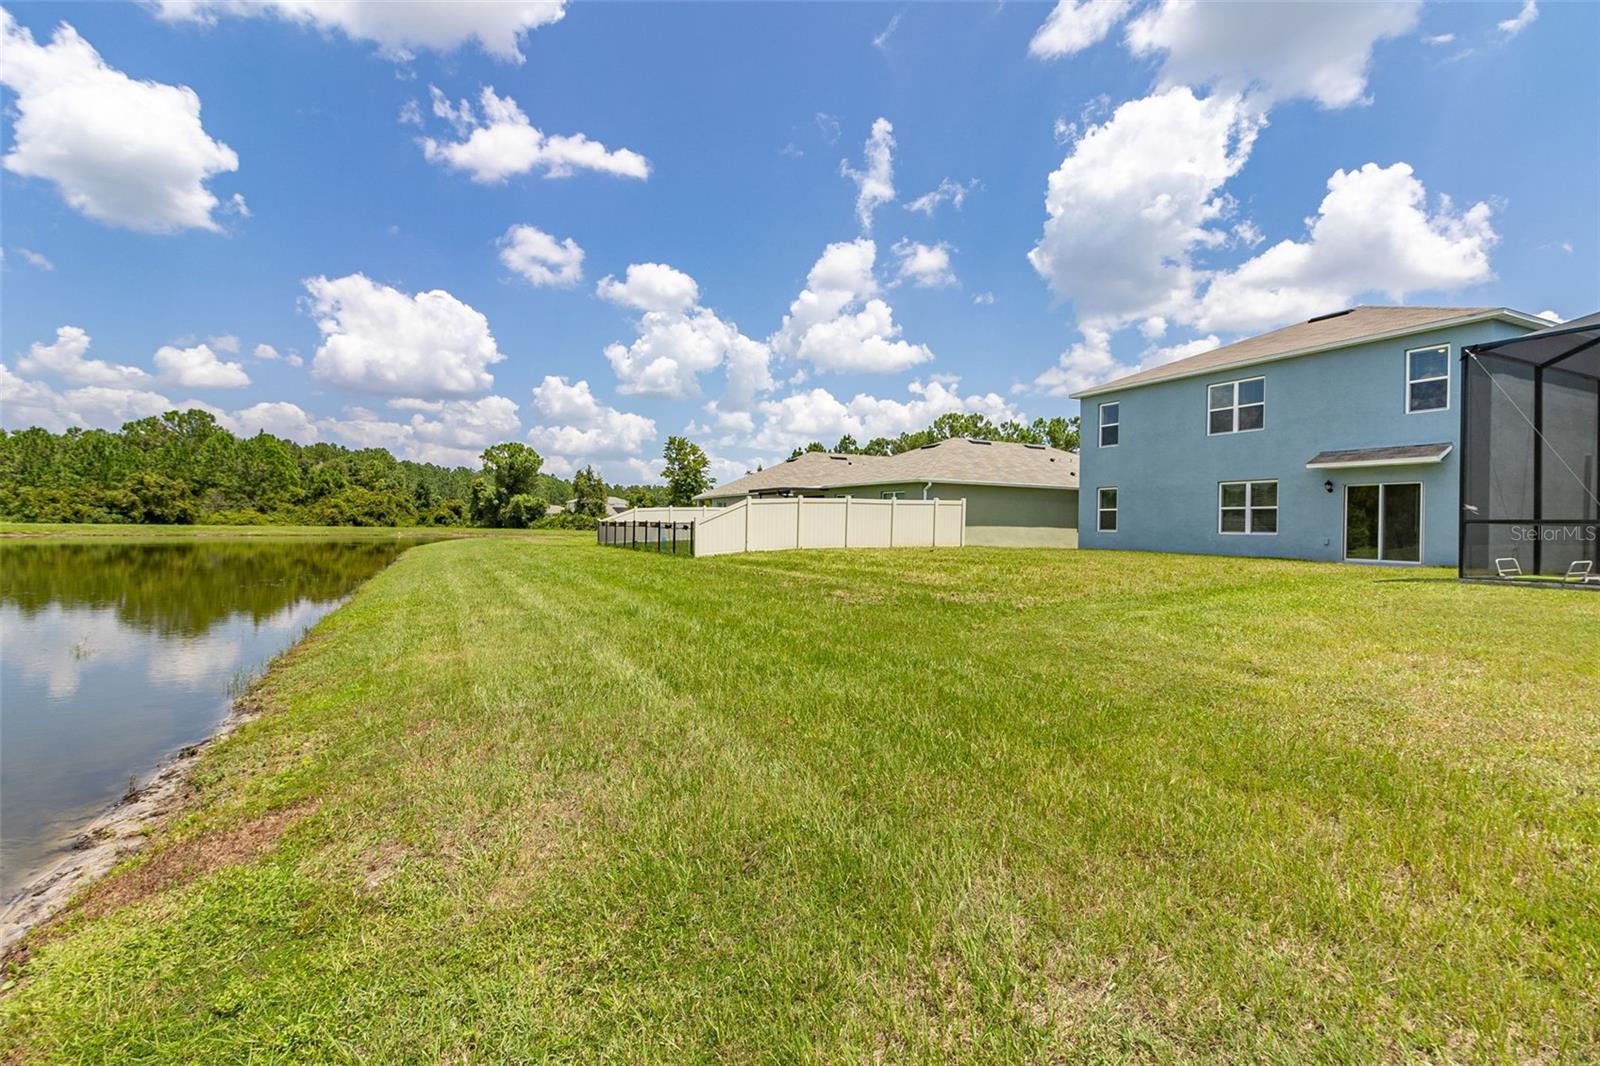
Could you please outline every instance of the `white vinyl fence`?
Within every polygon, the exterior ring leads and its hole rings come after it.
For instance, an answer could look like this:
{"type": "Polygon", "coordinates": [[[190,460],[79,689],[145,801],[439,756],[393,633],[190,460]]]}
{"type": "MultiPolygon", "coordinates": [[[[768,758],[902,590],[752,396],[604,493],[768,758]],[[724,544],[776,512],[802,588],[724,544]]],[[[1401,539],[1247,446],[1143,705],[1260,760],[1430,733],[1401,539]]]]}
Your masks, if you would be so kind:
{"type": "Polygon", "coordinates": [[[851,497],[777,497],[747,499],[723,508],[637,508],[601,521],[600,543],[665,548],[671,527],[689,534],[694,556],[711,556],[743,552],[817,548],[957,547],[965,544],[965,500],[856,499],[851,497]]]}

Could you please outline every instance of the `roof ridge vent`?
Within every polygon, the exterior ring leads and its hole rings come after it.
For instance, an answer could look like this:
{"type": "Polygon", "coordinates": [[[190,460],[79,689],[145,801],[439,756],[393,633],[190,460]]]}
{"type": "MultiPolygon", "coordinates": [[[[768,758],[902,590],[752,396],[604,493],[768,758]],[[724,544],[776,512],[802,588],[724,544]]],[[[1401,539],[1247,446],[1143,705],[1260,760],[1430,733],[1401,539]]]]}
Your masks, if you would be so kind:
{"type": "Polygon", "coordinates": [[[1307,320],[1307,324],[1319,322],[1344,316],[1352,313],[1357,308],[1348,308],[1343,310],[1338,311],[1314,317],[1307,320]]]}

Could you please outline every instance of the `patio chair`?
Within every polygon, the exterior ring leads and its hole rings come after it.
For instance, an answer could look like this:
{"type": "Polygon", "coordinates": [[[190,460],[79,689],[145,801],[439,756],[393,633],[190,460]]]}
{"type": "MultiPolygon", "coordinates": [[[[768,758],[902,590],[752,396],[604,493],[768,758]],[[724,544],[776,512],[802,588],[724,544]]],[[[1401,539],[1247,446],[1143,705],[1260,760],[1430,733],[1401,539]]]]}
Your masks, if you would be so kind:
{"type": "Polygon", "coordinates": [[[1572,562],[1562,579],[1564,583],[1588,584],[1593,583],[1600,584],[1600,574],[1593,573],[1593,561],[1585,559],[1572,562]]]}
{"type": "Polygon", "coordinates": [[[1495,564],[1497,575],[1501,578],[1509,579],[1523,576],[1519,561],[1513,557],[1497,558],[1495,564]]]}

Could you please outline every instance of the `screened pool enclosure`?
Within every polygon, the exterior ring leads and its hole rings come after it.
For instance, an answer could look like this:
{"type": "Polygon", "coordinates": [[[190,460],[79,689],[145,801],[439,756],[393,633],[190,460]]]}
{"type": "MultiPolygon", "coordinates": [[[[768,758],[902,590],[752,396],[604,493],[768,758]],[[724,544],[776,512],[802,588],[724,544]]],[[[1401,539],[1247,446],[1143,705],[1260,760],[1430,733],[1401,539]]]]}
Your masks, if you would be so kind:
{"type": "Polygon", "coordinates": [[[1599,313],[1513,339],[1466,347],[1462,354],[1460,577],[1552,582],[1600,591],[1600,317],[1599,313]]]}

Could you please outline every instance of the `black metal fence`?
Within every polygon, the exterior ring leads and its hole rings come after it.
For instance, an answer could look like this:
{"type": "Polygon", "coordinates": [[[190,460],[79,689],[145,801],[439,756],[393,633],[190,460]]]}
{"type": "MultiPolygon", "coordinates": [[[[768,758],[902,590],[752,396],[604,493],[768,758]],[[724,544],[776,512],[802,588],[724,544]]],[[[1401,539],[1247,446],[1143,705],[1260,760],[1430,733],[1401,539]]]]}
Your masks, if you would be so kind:
{"type": "Polygon", "coordinates": [[[621,522],[601,522],[597,528],[597,543],[601,545],[670,554],[694,554],[694,522],[625,521],[621,522]]]}

